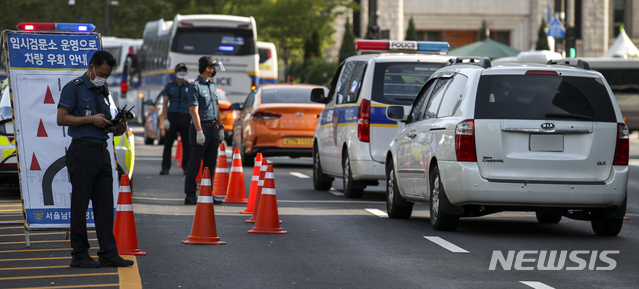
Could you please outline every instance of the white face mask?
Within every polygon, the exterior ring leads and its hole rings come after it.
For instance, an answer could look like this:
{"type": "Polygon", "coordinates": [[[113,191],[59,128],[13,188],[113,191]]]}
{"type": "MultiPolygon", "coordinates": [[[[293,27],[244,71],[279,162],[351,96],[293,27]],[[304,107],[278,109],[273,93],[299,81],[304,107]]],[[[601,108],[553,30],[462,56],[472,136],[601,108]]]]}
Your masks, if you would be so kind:
{"type": "Polygon", "coordinates": [[[92,81],[91,79],[91,83],[96,87],[100,87],[103,86],[106,82],[106,78],[98,77],[96,73],[95,72],[95,66],[93,70],[95,78],[92,81]]]}
{"type": "Polygon", "coordinates": [[[187,72],[178,72],[176,75],[178,79],[185,79],[186,75],[187,77],[187,72]]]}

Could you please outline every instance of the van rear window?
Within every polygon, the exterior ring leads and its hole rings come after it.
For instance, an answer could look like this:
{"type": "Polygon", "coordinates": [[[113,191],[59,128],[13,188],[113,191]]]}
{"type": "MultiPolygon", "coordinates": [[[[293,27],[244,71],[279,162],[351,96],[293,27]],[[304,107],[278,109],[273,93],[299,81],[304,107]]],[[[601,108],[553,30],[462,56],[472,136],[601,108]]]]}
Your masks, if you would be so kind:
{"type": "Polygon", "coordinates": [[[609,122],[616,122],[615,112],[609,95],[604,84],[600,78],[576,77],[544,75],[485,75],[480,78],[477,94],[475,109],[475,119],[530,119],[567,120],[609,122]]]}
{"type": "Polygon", "coordinates": [[[374,77],[372,91],[372,100],[380,103],[402,105],[410,105],[413,101],[426,81],[437,69],[441,68],[442,63],[426,63],[420,62],[408,63],[404,62],[394,63],[382,63],[378,62],[375,66],[374,77]]]}

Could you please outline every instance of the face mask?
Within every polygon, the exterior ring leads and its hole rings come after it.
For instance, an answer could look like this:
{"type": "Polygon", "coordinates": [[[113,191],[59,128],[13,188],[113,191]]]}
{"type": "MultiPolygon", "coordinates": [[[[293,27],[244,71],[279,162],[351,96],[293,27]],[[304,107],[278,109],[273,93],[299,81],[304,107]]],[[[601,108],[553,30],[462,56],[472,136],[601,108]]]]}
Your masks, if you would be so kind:
{"type": "Polygon", "coordinates": [[[187,72],[178,72],[176,75],[178,79],[185,79],[186,75],[187,77],[187,72]]]}
{"type": "Polygon", "coordinates": [[[96,73],[95,72],[95,66],[94,69],[93,69],[95,77],[91,82],[95,87],[99,87],[103,86],[106,82],[106,78],[98,77],[96,73]]]}
{"type": "Polygon", "coordinates": [[[214,77],[216,75],[217,69],[214,69],[211,73],[211,77],[214,77]]]}

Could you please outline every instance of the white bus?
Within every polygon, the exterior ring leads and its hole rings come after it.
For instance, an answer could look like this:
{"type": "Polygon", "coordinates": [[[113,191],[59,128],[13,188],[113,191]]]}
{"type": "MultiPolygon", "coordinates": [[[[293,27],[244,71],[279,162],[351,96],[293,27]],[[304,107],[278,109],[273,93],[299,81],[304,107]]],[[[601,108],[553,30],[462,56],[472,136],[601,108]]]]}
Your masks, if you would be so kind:
{"type": "Polygon", "coordinates": [[[259,72],[260,80],[259,84],[264,84],[277,83],[278,79],[278,61],[276,49],[274,44],[269,42],[264,42],[258,41],[257,43],[259,58],[259,72]]]}
{"type": "Polygon", "coordinates": [[[137,95],[128,91],[134,89],[138,82],[136,78],[135,63],[137,60],[137,53],[142,44],[142,39],[133,39],[110,37],[102,37],[102,42],[103,50],[110,52],[116,60],[117,65],[113,70],[111,75],[107,80],[108,86],[116,105],[121,108],[127,105],[127,109],[135,106],[132,111],[136,115],[136,119],[139,123],[142,118],[142,102],[138,99],[137,95]]]}
{"type": "Polygon", "coordinates": [[[146,100],[153,100],[159,95],[166,84],[174,79],[173,68],[179,63],[184,63],[188,69],[187,80],[191,81],[196,79],[199,74],[198,69],[198,60],[201,56],[210,55],[222,62],[225,68],[225,72],[219,72],[213,79],[219,89],[224,90],[231,102],[238,102],[244,100],[246,96],[259,82],[258,59],[256,40],[256,27],[254,18],[222,15],[183,15],[177,14],[173,21],[158,20],[146,23],[143,38],[143,43],[139,54],[140,84],[137,89],[137,94],[146,100]]]}

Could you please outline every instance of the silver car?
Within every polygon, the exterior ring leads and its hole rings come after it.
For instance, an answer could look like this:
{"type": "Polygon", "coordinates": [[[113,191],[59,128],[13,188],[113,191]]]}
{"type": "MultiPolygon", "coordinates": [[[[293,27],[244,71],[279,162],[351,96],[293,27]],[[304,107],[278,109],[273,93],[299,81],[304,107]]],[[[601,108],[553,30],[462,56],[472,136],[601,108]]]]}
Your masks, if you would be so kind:
{"type": "Polygon", "coordinates": [[[591,221],[594,232],[599,235],[617,235],[621,229],[626,208],[629,149],[628,131],[614,96],[604,77],[598,72],[590,70],[587,62],[579,60],[552,62],[548,64],[502,64],[492,67],[489,59],[463,59],[459,58],[434,73],[419,93],[406,115],[402,106],[388,106],[387,116],[392,119],[401,120],[404,124],[394,136],[386,154],[387,211],[390,218],[410,218],[413,203],[425,202],[430,204],[431,223],[436,230],[456,230],[460,217],[480,216],[507,210],[518,211],[535,211],[538,221],[544,223],[558,223],[562,217],[591,221]]]}

